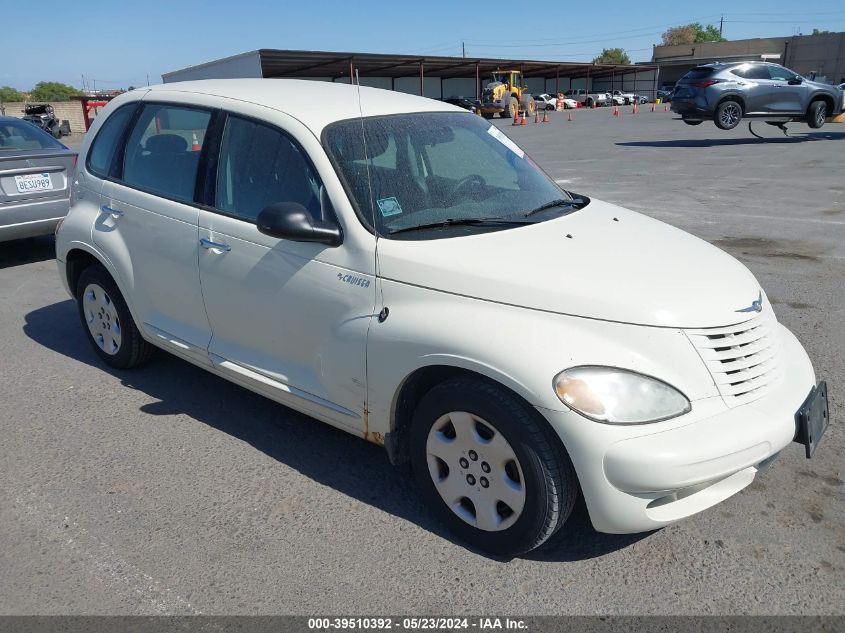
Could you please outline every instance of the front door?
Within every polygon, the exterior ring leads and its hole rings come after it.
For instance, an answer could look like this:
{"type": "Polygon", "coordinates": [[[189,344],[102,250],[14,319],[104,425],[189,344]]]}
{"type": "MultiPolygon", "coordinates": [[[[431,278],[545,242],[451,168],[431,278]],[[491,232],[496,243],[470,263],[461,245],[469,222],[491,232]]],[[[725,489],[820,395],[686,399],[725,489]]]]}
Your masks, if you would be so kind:
{"type": "MultiPolygon", "coordinates": [[[[199,259],[202,290],[212,331],[209,353],[211,361],[234,380],[290,406],[348,430],[365,431],[366,336],[373,310],[376,288],[373,275],[344,267],[344,245],[337,247],[277,239],[258,232],[255,220],[263,208],[278,202],[298,202],[317,219],[334,215],[320,177],[301,144],[280,127],[230,113],[224,125],[217,164],[212,210],[202,210],[199,220],[201,245],[199,259]]],[[[286,126],[299,130],[300,124],[290,118],[286,126]]]]}
{"type": "Polygon", "coordinates": [[[795,114],[803,112],[805,95],[809,90],[801,83],[790,84],[789,82],[796,79],[796,74],[778,65],[772,65],[768,67],[772,86],[770,109],[773,113],[795,114]]]}

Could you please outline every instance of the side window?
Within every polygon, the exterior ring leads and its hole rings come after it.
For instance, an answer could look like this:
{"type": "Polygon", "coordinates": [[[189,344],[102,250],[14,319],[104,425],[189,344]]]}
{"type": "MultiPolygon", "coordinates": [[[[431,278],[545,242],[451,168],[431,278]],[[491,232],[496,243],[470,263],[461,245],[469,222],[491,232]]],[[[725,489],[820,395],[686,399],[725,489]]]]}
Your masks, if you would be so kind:
{"type": "Polygon", "coordinates": [[[773,80],[786,82],[794,78],[796,74],[780,66],[769,66],[768,68],[771,80],[773,80]]]}
{"type": "Polygon", "coordinates": [[[193,200],[201,148],[211,115],[208,111],[189,107],[161,104],[145,104],[127,142],[122,180],[125,184],[166,196],[175,200],[189,202],[193,200]]]}
{"type": "Polygon", "coordinates": [[[230,115],[227,120],[221,144],[217,170],[217,181],[215,207],[222,211],[249,222],[255,222],[260,211],[271,204],[283,202],[292,202],[300,204],[308,210],[316,220],[320,219],[320,191],[321,183],[302,150],[286,135],[272,127],[230,115]]]}
{"type": "Polygon", "coordinates": [[[769,72],[765,66],[757,65],[750,65],[748,66],[742,66],[731,71],[732,73],[741,77],[749,79],[766,80],[770,79],[769,72]]]}
{"type": "Polygon", "coordinates": [[[88,155],[87,167],[90,172],[102,178],[108,177],[116,149],[128,121],[137,107],[137,103],[132,103],[119,108],[108,117],[100,128],[88,155]]]}

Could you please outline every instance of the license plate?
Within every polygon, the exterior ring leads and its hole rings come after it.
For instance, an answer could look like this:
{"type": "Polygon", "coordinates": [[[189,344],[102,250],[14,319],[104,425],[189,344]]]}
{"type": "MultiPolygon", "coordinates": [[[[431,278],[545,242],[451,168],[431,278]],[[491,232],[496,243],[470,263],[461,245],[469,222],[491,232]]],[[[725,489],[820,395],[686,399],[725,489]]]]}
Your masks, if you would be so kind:
{"type": "Polygon", "coordinates": [[[821,381],[810,393],[796,414],[797,432],[795,440],[805,446],[805,453],[807,458],[811,458],[830,422],[826,382],[821,381]]]}
{"type": "Polygon", "coordinates": [[[43,173],[41,174],[35,174],[19,175],[14,177],[16,186],[19,193],[25,193],[37,191],[53,190],[53,184],[49,173],[43,173]]]}

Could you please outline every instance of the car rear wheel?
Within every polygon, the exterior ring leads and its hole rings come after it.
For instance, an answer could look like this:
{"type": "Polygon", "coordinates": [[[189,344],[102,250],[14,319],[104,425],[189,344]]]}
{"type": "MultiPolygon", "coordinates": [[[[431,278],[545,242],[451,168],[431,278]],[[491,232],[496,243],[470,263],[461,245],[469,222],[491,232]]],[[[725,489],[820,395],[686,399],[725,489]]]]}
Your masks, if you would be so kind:
{"type": "Polygon", "coordinates": [[[729,100],[719,104],[714,115],[714,122],[720,129],[727,130],[734,129],[741,121],[743,114],[741,104],[735,101],[729,100]]]}
{"type": "Polygon", "coordinates": [[[554,534],[570,515],[578,490],[577,480],[569,459],[536,411],[505,390],[489,382],[459,377],[440,384],[425,395],[414,413],[410,438],[411,460],[415,477],[428,504],[444,524],[460,538],[475,547],[499,555],[517,555],[538,547],[554,534]]]}
{"type": "Polygon", "coordinates": [[[823,100],[818,100],[811,103],[808,112],[808,126],[815,129],[821,128],[825,123],[827,116],[827,105],[823,100]]]}
{"type": "Polygon", "coordinates": [[[96,353],[107,364],[118,369],[126,369],[139,365],[148,359],[152,352],[152,346],[142,338],[123,297],[109,273],[102,265],[96,264],[83,271],[77,284],[76,296],[79,315],[83,326],[96,353]]]}

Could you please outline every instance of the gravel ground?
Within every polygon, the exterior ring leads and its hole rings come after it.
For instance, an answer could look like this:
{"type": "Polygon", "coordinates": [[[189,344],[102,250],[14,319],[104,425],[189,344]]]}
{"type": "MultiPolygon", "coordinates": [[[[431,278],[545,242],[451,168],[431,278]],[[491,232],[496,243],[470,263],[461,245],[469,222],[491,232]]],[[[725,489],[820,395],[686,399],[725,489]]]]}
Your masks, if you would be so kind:
{"type": "Polygon", "coordinates": [[[794,124],[791,138],[760,124],[770,141],[755,140],[744,128],[722,133],[709,123],[693,128],[647,107],[614,120],[609,110],[575,111],[573,123],[555,112],[550,124],[511,128],[506,120],[496,122],[566,187],[656,216],[725,248],[749,266],[767,290],[781,321],[796,333],[830,387],[833,423],[813,461],[795,444],[746,490],[712,509],[662,531],[634,536],[606,536],[593,532],[581,505],[561,537],[526,558],[496,561],[453,542],[422,507],[407,475],[390,467],[381,449],[297,414],[165,354],[136,372],[113,372],[101,365],[84,339],[73,305],[58,284],[50,239],[0,245],[0,333],[4,349],[0,366],[0,478],[0,614],[492,614],[845,614],[845,541],[843,397],[845,390],[845,126],[831,125],[818,132],[794,124]]]}

